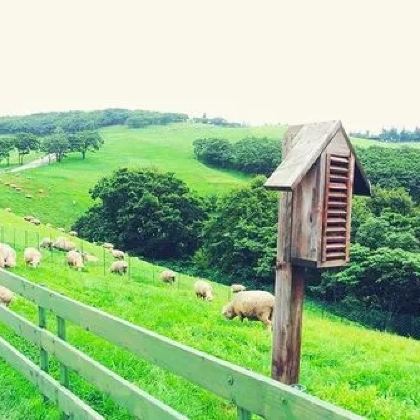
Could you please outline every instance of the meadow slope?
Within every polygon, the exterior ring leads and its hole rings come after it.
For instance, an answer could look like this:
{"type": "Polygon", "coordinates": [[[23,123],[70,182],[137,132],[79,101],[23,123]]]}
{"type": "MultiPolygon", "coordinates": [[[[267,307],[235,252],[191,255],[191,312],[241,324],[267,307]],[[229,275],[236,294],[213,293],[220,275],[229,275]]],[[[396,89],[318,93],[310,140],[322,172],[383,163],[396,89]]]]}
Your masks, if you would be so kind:
{"type": "Polygon", "coordinates": [[[0,207],[13,207],[15,212],[22,215],[26,213],[30,203],[31,212],[42,220],[56,225],[69,227],[92,203],[88,193],[97,180],[121,167],[137,167],[141,166],[156,167],[163,171],[171,171],[188,184],[191,189],[203,194],[216,194],[224,192],[243,184],[249,177],[236,171],[224,170],[209,167],[197,161],[194,157],[192,144],[195,139],[201,137],[220,136],[234,140],[253,135],[280,138],[285,128],[278,126],[239,128],[222,128],[200,124],[183,123],[164,126],[153,126],[142,129],[129,129],[124,126],[115,126],[100,130],[105,142],[104,148],[95,153],[88,153],[85,161],[82,160],[79,154],[71,154],[62,163],[58,163],[17,174],[2,174],[0,179],[16,184],[23,189],[19,192],[0,184],[0,207]],[[28,192],[33,196],[29,203],[25,196],[28,192]]]}
{"type": "MultiPolygon", "coordinates": [[[[37,270],[25,268],[22,261],[22,250],[25,245],[37,245],[38,239],[50,235],[54,237],[62,234],[45,226],[36,227],[23,221],[20,217],[0,210],[1,239],[15,245],[19,255],[18,266],[14,272],[69,296],[196,348],[264,374],[269,375],[271,335],[258,323],[223,320],[219,310],[229,298],[229,288],[215,283],[216,299],[210,303],[197,300],[192,291],[193,277],[180,275],[178,284],[173,287],[159,283],[157,276],[161,268],[131,257],[131,277],[113,276],[104,270],[102,259],[104,255],[103,249],[78,239],[78,246],[98,256],[101,261],[96,265],[89,266],[87,272],[75,272],[65,266],[63,253],[45,251],[42,266],[37,270]]],[[[334,317],[326,316],[315,306],[307,304],[304,315],[301,383],[307,387],[308,392],[370,418],[379,419],[391,418],[408,419],[419,418],[420,343],[414,340],[369,330],[352,323],[345,323],[334,317]]],[[[74,326],[69,327],[69,341],[118,373],[185,414],[196,419],[235,419],[234,407],[191,384],[143,361],[74,326]]],[[[0,361],[0,419],[58,419],[58,411],[52,406],[45,407],[36,391],[17,373],[0,361]]],[[[108,418],[115,419],[127,418],[127,414],[90,386],[72,375],[71,380],[73,390],[108,418]]],[[[38,351],[0,324],[0,334],[37,362],[38,351]]],[[[36,320],[36,307],[19,297],[12,305],[12,309],[32,320],[36,320]]],[[[50,317],[49,327],[53,330],[56,322],[50,317]]],[[[55,376],[59,373],[55,362],[52,371],[55,376]]],[[[112,259],[106,253],[106,268],[112,259]]]]}

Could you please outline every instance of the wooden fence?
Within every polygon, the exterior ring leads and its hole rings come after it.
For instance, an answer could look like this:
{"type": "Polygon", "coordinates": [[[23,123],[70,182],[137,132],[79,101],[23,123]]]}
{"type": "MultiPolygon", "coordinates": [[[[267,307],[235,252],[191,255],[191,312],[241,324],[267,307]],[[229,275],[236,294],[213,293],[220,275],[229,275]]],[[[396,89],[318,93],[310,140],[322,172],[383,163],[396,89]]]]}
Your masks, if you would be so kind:
{"type": "Polygon", "coordinates": [[[185,419],[186,417],[119,376],[74,347],[66,341],[66,321],[70,321],[118,346],[130,351],[141,358],[185,378],[191,382],[237,405],[237,415],[239,419],[251,419],[251,412],[267,419],[356,419],[360,417],[343,409],[322,401],[271,379],[189,347],[74,300],[6,271],[0,269],[0,284],[35,303],[38,307],[40,324],[36,325],[0,304],[0,321],[15,332],[40,348],[40,363],[39,367],[0,337],[0,356],[29,380],[50,400],[57,404],[65,417],[76,419],[99,419],[104,418],[69,390],[68,369],[74,371],[127,410],[134,418],[147,419],[185,419]],[[49,356],[54,356],[60,363],[60,383],[48,374],[49,356]],[[57,319],[57,335],[46,330],[47,311],[54,313],[57,319]]]}

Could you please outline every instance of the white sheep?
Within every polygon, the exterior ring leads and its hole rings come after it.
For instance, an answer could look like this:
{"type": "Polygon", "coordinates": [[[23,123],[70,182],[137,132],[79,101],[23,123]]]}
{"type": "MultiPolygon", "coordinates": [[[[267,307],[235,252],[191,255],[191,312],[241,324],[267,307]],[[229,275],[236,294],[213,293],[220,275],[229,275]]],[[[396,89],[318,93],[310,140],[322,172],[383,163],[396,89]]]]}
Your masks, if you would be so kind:
{"type": "Polygon", "coordinates": [[[0,286],[0,304],[7,306],[10,304],[14,296],[13,292],[6,288],[2,286],[0,286]]]}
{"type": "Polygon", "coordinates": [[[4,268],[7,267],[12,268],[16,266],[16,251],[8,245],[3,243],[0,243],[0,268],[4,268]]]}
{"type": "Polygon", "coordinates": [[[76,237],[78,236],[78,232],[74,231],[70,231],[68,234],[71,236],[76,237]]]}
{"type": "Polygon", "coordinates": [[[53,247],[53,242],[51,238],[46,237],[44,238],[43,238],[40,244],[40,247],[49,249],[53,247]]]}
{"type": "Polygon", "coordinates": [[[75,268],[79,271],[81,271],[84,267],[83,258],[81,254],[78,251],[72,250],[67,253],[67,262],[69,266],[75,268]]]}
{"type": "Polygon", "coordinates": [[[270,329],[274,305],[274,297],[271,293],[264,291],[242,291],[235,294],[233,300],[222,309],[222,314],[228,319],[232,319],[238,316],[242,321],[245,317],[250,320],[258,320],[262,322],[270,329]]]}
{"type": "Polygon", "coordinates": [[[58,227],[57,230],[61,232],[65,232],[65,229],[61,227],[58,227]]]}
{"type": "Polygon", "coordinates": [[[10,212],[13,210],[9,207],[8,207],[3,210],[6,212],[10,212]]]}
{"type": "Polygon", "coordinates": [[[197,280],[194,284],[194,289],[196,296],[203,299],[208,301],[212,301],[213,299],[213,290],[211,284],[203,280],[197,280]]]}
{"type": "Polygon", "coordinates": [[[57,249],[57,250],[66,251],[66,252],[71,251],[76,249],[76,245],[71,241],[64,237],[59,237],[54,241],[53,246],[53,247],[57,249]]]}
{"type": "Polygon", "coordinates": [[[243,291],[247,290],[246,289],[246,287],[241,284],[232,284],[231,286],[231,290],[233,293],[237,293],[243,291]]]}
{"type": "Polygon", "coordinates": [[[32,221],[35,217],[31,215],[27,215],[23,217],[24,220],[28,222],[32,222],[32,221]]]}
{"type": "Polygon", "coordinates": [[[160,277],[161,280],[166,283],[174,283],[176,279],[176,274],[174,271],[170,270],[163,270],[165,271],[161,272],[160,277]]]}
{"type": "Polygon", "coordinates": [[[29,247],[24,250],[24,260],[26,265],[29,265],[34,268],[38,267],[40,263],[42,258],[42,254],[37,249],[32,247],[29,247]]]}
{"type": "Polygon", "coordinates": [[[31,223],[37,225],[38,227],[41,223],[41,221],[39,219],[35,218],[34,217],[31,221],[31,223]]]}
{"type": "Polygon", "coordinates": [[[102,247],[108,250],[112,250],[114,247],[114,245],[112,243],[104,242],[102,246],[104,246],[102,247]]]}
{"type": "Polygon", "coordinates": [[[115,249],[112,249],[111,252],[112,256],[116,259],[121,259],[121,260],[125,258],[125,253],[123,251],[115,249]]]}
{"type": "Polygon", "coordinates": [[[117,260],[119,261],[115,261],[111,264],[110,271],[112,273],[122,275],[126,273],[128,268],[128,263],[125,261],[117,260]]]}

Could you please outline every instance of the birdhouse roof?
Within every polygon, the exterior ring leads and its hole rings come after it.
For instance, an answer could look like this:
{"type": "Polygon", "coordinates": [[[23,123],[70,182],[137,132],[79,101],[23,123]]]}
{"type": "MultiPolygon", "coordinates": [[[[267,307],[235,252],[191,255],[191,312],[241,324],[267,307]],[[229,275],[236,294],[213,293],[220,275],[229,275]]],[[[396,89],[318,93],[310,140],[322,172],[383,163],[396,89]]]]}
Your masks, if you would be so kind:
{"type": "Polygon", "coordinates": [[[291,148],[282,162],[272,174],[265,183],[265,187],[272,189],[284,191],[291,191],[295,188],[310,169],[328,145],[340,131],[345,139],[350,150],[353,154],[355,158],[355,169],[353,190],[354,194],[365,195],[370,195],[370,184],[358,159],[354,149],[342,125],[340,120],[307,124],[300,126],[293,126],[288,128],[293,134],[291,140],[291,148]]]}

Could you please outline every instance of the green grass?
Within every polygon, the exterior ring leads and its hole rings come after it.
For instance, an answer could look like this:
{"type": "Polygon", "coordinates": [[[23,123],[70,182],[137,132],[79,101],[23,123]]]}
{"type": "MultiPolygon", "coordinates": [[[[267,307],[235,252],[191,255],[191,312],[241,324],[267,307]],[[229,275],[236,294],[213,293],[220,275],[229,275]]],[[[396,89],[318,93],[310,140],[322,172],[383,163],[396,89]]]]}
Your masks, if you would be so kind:
{"type": "Polygon", "coordinates": [[[28,209],[43,221],[50,222],[57,226],[68,226],[92,204],[88,192],[98,179],[121,167],[152,166],[165,171],[172,171],[195,191],[204,194],[217,194],[242,185],[249,177],[236,171],[222,170],[211,168],[197,161],[194,157],[192,143],[196,138],[207,136],[220,136],[235,140],[251,135],[277,137],[282,135],[284,128],[277,126],[268,126],[252,128],[219,128],[207,125],[185,123],[165,126],[158,126],[135,130],[120,126],[116,126],[101,130],[105,143],[104,147],[96,153],[89,153],[83,162],[79,154],[72,154],[62,162],[13,175],[2,175],[1,179],[14,183],[22,187],[23,191],[19,192],[0,184],[0,207],[12,207],[15,212],[22,215],[28,213],[28,209]],[[26,192],[34,196],[29,202],[25,197],[26,192]],[[45,190],[42,194],[37,193],[39,189],[45,190]]]}
{"type": "MultiPolygon", "coordinates": [[[[75,272],[65,266],[63,253],[43,251],[44,259],[39,269],[25,268],[22,261],[22,251],[25,245],[36,245],[39,237],[62,234],[45,227],[36,227],[11,214],[0,210],[0,219],[2,223],[1,238],[16,246],[18,253],[18,267],[12,270],[37,283],[41,283],[64,294],[191,346],[258,372],[269,375],[271,336],[260,323],[228,321],[221,317],[220,309],[229,298],[229,289],[219,284],[214,284],[216,299],[210,303],[197,300],[192,291],[193,278],[182,274],[178,283],[173,287],[159,283],[156,278],[160,268],[134,258],[131,259],[131,276],[120,277],[105,273],[102,262],[89,266],[86,272],[75,272]]],[[[419,418],[420,345],[418,341],[369,330],[352,323],[344,323],[337,318],[323,315],[322,311],[312,304],[306,304],[304,315],[301,383],[306,386],[309,393],[342,406],[362,415],[377,419],[410,419],[419,418]]],[[[190,417],[200,419],[235,419],[235,411],[232,405],[177,377],[147,363],[70,324],[69,341],[119,374],[190,417]]],[[[33,419],[58,418],[58,413],[54,406],[43,407],[41,396],[15,372],[0,361],[0,417],[10,419],[29,418],[33,419]]],[[[116,419],[128,418],[126,413],[90,386],[72,375],[71,380],[73,390],[107,418],[116,419]]],[[[38,351],[0,325],[0,334],[37,362],[38,351]]],[[[12,304],[12,309],[32,320],[36,321],[36,308],[21,297],[12,304]]],[[[103,250],[76,238],[77,244],[103,259],[103,250]]],[[[52,374],[58,375],[57,363],[53,363],[52,374]]],[[[50,317],[49,326],[53,331],[56,323],[50,317]]],[[[106,253],[106,269],[112,260],[106,253]]]]}

